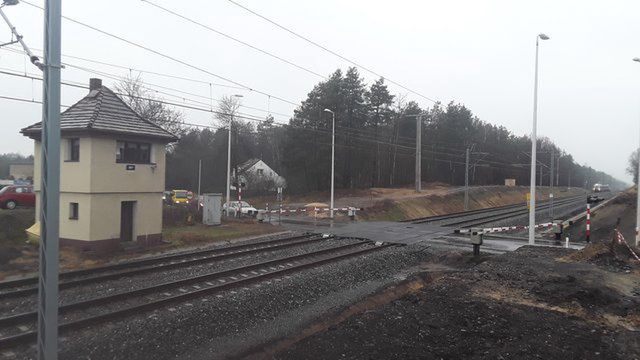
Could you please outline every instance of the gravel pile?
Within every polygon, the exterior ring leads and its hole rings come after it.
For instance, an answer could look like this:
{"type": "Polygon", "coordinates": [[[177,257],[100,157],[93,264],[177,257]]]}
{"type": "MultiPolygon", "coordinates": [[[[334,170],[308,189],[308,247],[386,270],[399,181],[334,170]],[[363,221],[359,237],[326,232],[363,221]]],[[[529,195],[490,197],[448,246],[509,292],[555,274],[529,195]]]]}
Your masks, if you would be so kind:
{"type": "MultiPolygon", "coordinates": [[[[553,258],[568,254],[571,250],[536,247],[525,247],[515,252],[496,257],[477,266],[472,271],[445,276],[432,284],[377,309],[351,318],[338,325],[301,341],[277,355],[277,359],[381,359],[410,358],[437,359],[628,359],[640,357],[640,346],[636,332],[608,319],[638,319],[640,300],[636,297],[610,287],[611,274],[590,264],[558,262],[553,258]]],[[[634,278],[617,278],[621,281],[639,281],[640,276],[636,273],[634,278]]]]}

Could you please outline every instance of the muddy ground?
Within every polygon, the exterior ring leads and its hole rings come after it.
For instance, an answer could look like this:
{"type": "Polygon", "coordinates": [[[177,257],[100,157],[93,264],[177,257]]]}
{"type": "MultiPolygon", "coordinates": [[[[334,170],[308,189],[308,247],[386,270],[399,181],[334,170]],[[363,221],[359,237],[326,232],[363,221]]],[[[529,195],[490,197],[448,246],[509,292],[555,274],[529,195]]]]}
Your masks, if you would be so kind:
{"type": "MultiPolygon", "coordinates": [[[[602,208],[592,213],[591,224],[591,238],[598,240],[602,240],[610,237],[612,233],[611,230],[617,226],[627,240],[633,242],[635,233],[636,214],[635,210],[636,202],[636,190],[630,190],[623,193],[602,208]]],[[[572,241],[585,241],[586,224],[584,218],[582,220],[574,224],[570,230],[569,235],[572,241]]]]}
{"type": "Polygon", "coordinates": [[[624,263],[616,273],[589,260],[575,261],[568,256],[575,251],[555,248],[527,246],[514,252],[494,257],[470,270],[451,273],[425,273],[418,280],[422,285],[412,287],[403,297],[334,324],[288,347],[267,349],[255,358],[273,356],[280,359],[411,359],[640,359],[640,266],[624,263]]]}

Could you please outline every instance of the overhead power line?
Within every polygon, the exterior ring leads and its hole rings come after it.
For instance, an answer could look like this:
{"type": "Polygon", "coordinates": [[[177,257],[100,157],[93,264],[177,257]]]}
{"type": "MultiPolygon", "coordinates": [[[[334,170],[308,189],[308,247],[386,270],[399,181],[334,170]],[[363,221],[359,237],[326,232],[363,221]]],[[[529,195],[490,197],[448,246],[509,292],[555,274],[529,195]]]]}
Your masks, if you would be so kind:
{"type": "Polygon", "coordinates": [[[141,0],[141,1],[159,9],[205,29],[220,35],[263,54],[269,56],[301,70],[326,80],[327,77],[308,68],[304,67],[286,59],[241,40],[234,37],[211,27],[188,17],[154,3],[148,0],[141,0]]]}
{"type": "Polygon", "coordinates": [[[227,0],[231,3],[258,17],[291,34],[343,60],[378,77],[383,78],[387,81],[407,91],[434,103],[438,101],[431,98],[411,89],[406,86],[383,75],[369,68],[364,66],[359,63],[344,56],[290,29],[264,16],[233,0],[227,0]]]}
{"type": "MultiPolygon", "coordinates": [[[[199,66],[187,62],[149,47],[103,30],[96,27],[63,15],[62,18],[66,20],[90,29],[128,44],[135,47],[139,48],[180,64],[233,84],[242,87],[246,89],[295,106],[299,105],[298,103],[258,90],[226,77],[214,73],[199,66]]],[[[25,0],[21,2],[44,11],[43,7],[31,3],[25,0]]]]}
{"type": "MultiPolygon", "coordinates": [[[[145,82],[140,87],[153,92],[155,92],[201,104],[209,105],[201,101],[192,100],[185,97],[161,91],[153,88],[158,88],[213,101],[218,102],[222,100],[216,99],[212,99],[212,97],[193,93],[143,81],[145,82]]],[[[237,89],[245,89],[239,87],[220,84],[215,84],[203,81],[181,77],[177,76],[151,72],[143,70],[133,69],[122,66],[112,64],[89,59],[66,55],[63,54],[63,57],[73,58],[119,68],[164,76],[201,83],[207,85],[212,85],[236,88],[237,89]]],[[[118,81],[125,79],[122,75],[116,74],[70,63],[65,61],[63,65],[86,72],[90,74],[99,75],[118,81]]],[[[292,115],[272,111],[268,109],[264,109],[241,104],[240,107],[289,118],[292,115]]],[[[5,50],[19,54],[26,54],[21,49],[17,49],[10,47],[2,47],[0,50],[5,50]]],[[[14,71],[11,69],[4,69],[9,70],[14,71]]],[[[33,50],[40,51],[38,49],[33,50]]]]}
{"type": "MultiPolygon", "coordinates": [[[[65,58],[74,59],[93,63],[112,67],[130,71],[131,72],[136,72],[143,73],[180,80],[208,85],[223,87],[245,90],[247,89],[244,87],[230,85],[207,81],[195,79],[187,77],[147,70],[134,67],[121,65],[89,58],[66,54],[61,54],[65,58]]],[[[0,47],[0,49],[6,50],[23,54],[26,53],[20,49],[8,46],[6,47],[0,47]]],[[[34,50],[42,54],[42,49],[32,48],[34,50]]]]}

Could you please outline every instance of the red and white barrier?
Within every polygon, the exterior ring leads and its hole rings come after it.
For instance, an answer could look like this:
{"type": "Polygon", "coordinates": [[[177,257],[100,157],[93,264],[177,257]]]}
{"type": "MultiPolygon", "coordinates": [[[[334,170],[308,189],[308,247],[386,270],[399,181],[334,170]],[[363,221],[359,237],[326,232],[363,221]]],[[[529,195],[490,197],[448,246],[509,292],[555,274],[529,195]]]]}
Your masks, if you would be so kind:
{"type": "Polygon", "coordinates": [[[615,232],[616,239],[618,243],[623,244],[624,244],[636,260],[640,262],[640,258],[632,249],[628,244],[618,229],[616,229],[615,232]]]}
{"type": "MultiPolygon", "coordinates": [[[[511,231],[520,230],[524,230],[529,228],[529,226],[509,226],[507,227],[502,227],[486,228],[482,229],[483,233],[491,233],[511,231]]],[[[538,224],[534,226],[535,229],[546,228],[550,227],[554,224],[551,222],[545,223],[538,224]]],[[[469,233],[471,229],[461,229],[453,231],[456,233],[469,233]]]]}
{"type": "MultiPolygon", "coordinates": [[[[298,212],[303,213],[309,211],[305,208],[300,208],[302,209],[291,209],[269,210],[260,210],[265,212],[266,213],[294,213],[298,212]]],[[[337,211],[360,211],[364,210],[362,208],[348,207],[345,207],[341,208],[335,208],[332,210],[337,211]]],[[[313,208],[313,211],[316,212],[330,211],[332,209],[326,208],[313,208]]]]}

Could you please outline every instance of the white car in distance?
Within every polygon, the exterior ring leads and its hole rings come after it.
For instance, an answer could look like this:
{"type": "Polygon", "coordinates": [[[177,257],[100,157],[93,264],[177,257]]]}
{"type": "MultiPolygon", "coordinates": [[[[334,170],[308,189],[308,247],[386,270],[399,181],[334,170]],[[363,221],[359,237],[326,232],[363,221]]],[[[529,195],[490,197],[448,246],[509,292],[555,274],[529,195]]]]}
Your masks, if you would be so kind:
{"type": "Polygon", "coordinates": [[[227,213],[228,216],[239,217],[238,214],[240,214],[240,217],[256,217],[258,213],[258,210],[245,201],[231,201],[231,202],[223,204],[223,213],[227,213]],[[226,212],[228,208],[228,213],[226,212]]]}

